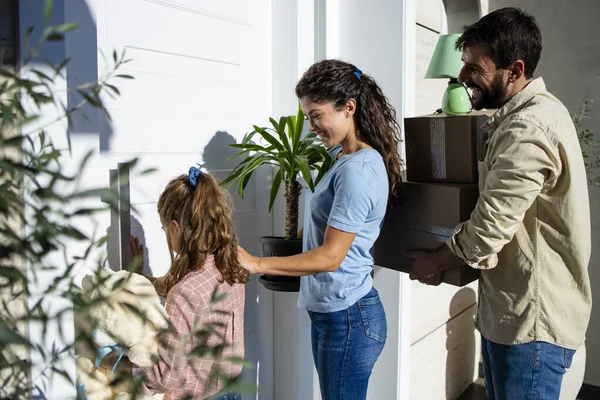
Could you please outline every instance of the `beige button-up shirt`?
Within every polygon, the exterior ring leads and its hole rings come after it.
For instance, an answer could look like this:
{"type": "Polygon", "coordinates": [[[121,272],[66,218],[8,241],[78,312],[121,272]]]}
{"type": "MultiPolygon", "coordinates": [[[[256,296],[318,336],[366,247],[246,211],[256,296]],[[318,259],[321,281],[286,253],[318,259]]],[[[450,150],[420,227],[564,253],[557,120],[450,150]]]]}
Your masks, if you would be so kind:
{"type": "Polygon", "coordinates": [[[499,344],[514,344],[535,341],[544,341],[576,350],[584,339],[590,315],[592,302],[589,278],[587,269],[591,251],[590,213],[586,172],[576,131],[567,110],[560,101],[548,92],[542,78],[532,81],[493,115],[488,122],[489,133],[484,160],[479,162],[480,198],[469,220],[457,226],[447,245],[470,266],[482,270],[479,285],[479,299],[476,326],[485,338],[499,344]]]}

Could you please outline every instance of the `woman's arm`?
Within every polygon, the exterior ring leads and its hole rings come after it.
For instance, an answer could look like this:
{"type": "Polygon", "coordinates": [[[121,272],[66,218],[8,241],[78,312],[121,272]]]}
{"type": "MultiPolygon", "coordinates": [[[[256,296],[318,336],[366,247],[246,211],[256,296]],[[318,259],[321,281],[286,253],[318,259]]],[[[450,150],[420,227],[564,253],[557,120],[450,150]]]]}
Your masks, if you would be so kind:
{"type": "Polygon", "coordinates": [[[318,247],[297,255],[285,257],[274,257],[260,258],[254,257],[241,249],[240,254],[242,265],[252,273],[261,273],[292,276],[302,276],[322,272],[332,272],[338,269],[348,252],[356,236],[364,227],[368,216],[377,204],[381,204],[383,193],[379,188],[378,184],[383,178],[381,171],[377,172],[371,164],[357,161],[344,164],[332,179],[334,192],[334,198],[328,216],[327,226],[319,229],[325,228],[323,243],[318,247]]]}
{"type": "Polygon", "coordinates": [[[356,233],[343,232],[328,225],[325,232],[323,245],[309,251],[297,255],[285,257],[269,257],[261,258],[252,256],[240,247],[239,249],[243,267],[247,269],[252,273],[262,273],[287,276],[301,276],[308,275],[320,272],[332,272],[337,270],[346,256],[355,237],[356,233]]]}

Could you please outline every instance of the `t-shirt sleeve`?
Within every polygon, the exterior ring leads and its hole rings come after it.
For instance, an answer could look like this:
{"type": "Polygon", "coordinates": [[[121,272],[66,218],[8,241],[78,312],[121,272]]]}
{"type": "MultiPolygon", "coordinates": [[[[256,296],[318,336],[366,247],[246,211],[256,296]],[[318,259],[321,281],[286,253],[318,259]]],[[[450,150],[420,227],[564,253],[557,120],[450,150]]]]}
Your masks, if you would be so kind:
{"type": "Polygon", "coordinates": [[[334,198],[330,216],[329,214],[328,225],[339,230],[350,233],[358,233],[363,226],[367,218],[379,201],[377,188],[380,178],[369,164],[361,162],[348,162],[339,169],[333,181],[334,189],[334,198]]]}

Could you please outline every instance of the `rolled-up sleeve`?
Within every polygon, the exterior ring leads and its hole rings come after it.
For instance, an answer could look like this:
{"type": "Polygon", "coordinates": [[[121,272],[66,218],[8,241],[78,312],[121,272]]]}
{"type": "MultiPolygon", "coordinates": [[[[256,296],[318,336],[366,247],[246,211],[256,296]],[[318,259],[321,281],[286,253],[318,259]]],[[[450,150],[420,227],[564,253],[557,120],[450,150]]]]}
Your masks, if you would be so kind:
{"type": "Polygon", "coordinates": [[[546,183],[557,176],[559,172],[559,158],[557,152],[543,131],[534,122],[513,117],[497,130],[490,142],[489,154],[486,158],[489,168],[477,204],[468,221],[458,225],[446,243],[455,255],[463,259],[467,265],[479,269],[493,269],[497,263],[497,253],[512,240],[523,221],[525,214],[531,207],[546,183]]]}

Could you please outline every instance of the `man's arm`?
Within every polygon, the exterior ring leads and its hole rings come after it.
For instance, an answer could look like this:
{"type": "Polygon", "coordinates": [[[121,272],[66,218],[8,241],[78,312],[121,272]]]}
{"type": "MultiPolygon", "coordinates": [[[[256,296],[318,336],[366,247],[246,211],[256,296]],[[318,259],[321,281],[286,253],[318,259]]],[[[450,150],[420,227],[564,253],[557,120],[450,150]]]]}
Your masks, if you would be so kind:
{"type": "Polygon", "coordinates": [[[490,168],[475,208],[469,220],[458,225],[453,236],[448,239],[447,243],[432,254],[410,252],[416,263],[412,273],[420,280],[428,280],[431,275],[464,263],[474,268],[483,269],[493,268],[497,261],[497,254],[514,236],[523,221],[526,211],[530,209],[547,181],[554,178],[557,174],[559,158],[543,131],[531,122],[513,119],[507,129],[496,133],[500,135],[489,158],[490,168]]]}

